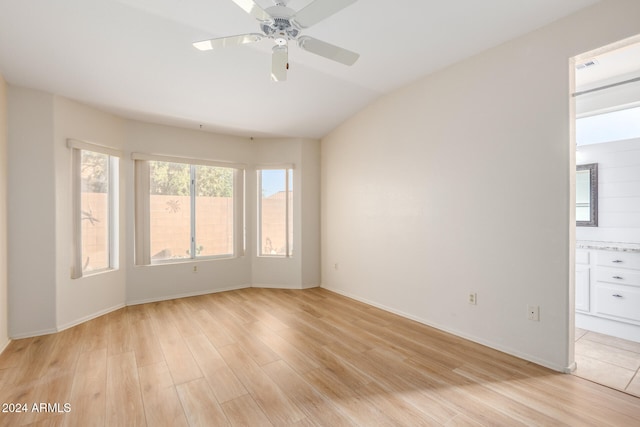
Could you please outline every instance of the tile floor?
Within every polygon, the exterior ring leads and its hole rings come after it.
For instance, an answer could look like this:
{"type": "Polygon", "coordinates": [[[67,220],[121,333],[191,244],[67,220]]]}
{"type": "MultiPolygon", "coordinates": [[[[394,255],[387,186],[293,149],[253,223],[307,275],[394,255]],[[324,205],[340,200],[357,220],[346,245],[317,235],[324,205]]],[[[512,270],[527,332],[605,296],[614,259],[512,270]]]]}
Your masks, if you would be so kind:
{"type": "Polygon", "coordinates": [[[575,335],[575,355],[577,368],[574,374],[580,377],[640,397],[640,343],[621,339],[577,328],[575,335]]]}

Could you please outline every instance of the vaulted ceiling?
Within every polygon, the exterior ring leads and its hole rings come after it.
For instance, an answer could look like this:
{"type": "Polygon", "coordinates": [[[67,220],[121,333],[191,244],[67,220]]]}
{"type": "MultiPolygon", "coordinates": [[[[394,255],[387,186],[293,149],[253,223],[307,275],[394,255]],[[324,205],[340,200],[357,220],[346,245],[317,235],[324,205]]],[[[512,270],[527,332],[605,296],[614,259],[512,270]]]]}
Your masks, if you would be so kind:
{"type": "MultiPolygon", "coordinates": [[[[203,53],[192,46],[192,42],[216,37],[259,32],[259,22],[230,0],[0,0],[0,72],[9,83],[42,90],[67,97],[125,117],[217,132],[257,137],[278,136],[320,138],[375,99],[430,73],[540,27],[594,3],[599,0],[462,0],[442,1],[420,0],[360,0],[303,32],[308,35],[359,53],[360,59],[350,68],[290,45],[288,81],[275,83],[270,80],[272,40],[203,53]]],[[[287,6],[296,11],[308,5],[312,0],[289,0],[287,6]]],[[[263,8],[272,7],[274,0],[255,0],[263,8]]]]}

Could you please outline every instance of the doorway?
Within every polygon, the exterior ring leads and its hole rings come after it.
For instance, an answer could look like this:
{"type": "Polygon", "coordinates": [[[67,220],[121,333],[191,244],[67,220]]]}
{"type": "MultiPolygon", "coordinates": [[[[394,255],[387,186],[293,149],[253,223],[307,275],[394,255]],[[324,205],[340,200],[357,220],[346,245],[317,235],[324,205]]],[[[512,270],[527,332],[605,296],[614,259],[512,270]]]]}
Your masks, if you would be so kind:
{"type": "Polygon", "coordinates": [[[573,374],[640,397],[640,35],[575,57],[571,62],[574,74],[572,93],[574,141],[576,145],[576,166],[583,171],[576,173],[576,217],[580,217],[575,230],[575,310],[573,314],[575,323],[574,351],[577,368],[573,374]],[[592,175],[582,176],[585,169],[590,170],[592,175]]]}

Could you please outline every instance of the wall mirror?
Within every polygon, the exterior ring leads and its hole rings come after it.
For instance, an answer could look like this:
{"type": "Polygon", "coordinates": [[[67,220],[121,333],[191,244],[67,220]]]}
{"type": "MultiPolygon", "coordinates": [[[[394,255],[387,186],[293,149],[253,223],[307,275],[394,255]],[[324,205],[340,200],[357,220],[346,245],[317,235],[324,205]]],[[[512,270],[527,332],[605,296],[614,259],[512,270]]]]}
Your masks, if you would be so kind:
{"type": "Polygon", "coordinates": [[[598,227],[598,173],[597,162],[592,164],[576,165],[576,226],[583,226],[598,227]]]}

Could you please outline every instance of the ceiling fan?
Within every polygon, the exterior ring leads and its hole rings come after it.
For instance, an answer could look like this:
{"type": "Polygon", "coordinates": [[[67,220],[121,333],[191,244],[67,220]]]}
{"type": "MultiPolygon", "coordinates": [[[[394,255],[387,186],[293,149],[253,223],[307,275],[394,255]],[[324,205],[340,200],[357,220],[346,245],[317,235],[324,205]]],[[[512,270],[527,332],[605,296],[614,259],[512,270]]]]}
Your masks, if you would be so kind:
{"type": "Polygon", "coordinates": [[[288,59],[288,43],[295,40],[299,47],[307,51],[349,66],[354,64],[359,57],[359,54],[339,47],[306,35],[301,35],[301,31],[325,19],[357,1],[358,0],[315,0],[297,12],[287,7],[288,0],[275,0],[275,5],[265,9],[261,7],[253,0],[231,0],[258,20],[262,34],[254,33],[210,39],[193,43],[193,47],[204,51],[235,46],[257,42],[265,38],[271,39],[276,43],[273,48],[271,78],[274,82],[286,80],[289,66],[288,59]]]}

